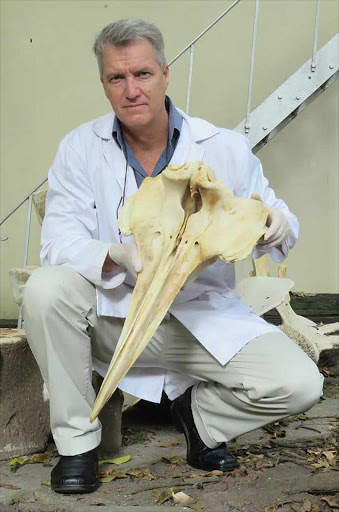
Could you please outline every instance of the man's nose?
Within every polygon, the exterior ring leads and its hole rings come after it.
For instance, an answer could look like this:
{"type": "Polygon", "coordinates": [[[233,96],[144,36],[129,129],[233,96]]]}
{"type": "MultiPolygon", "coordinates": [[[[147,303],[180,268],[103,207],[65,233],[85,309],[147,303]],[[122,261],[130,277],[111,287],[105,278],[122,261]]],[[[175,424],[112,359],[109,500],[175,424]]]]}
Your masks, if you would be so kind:
{"type": "Polygon", "coordinates": [[[136,81],[135,77],[127,77],[126,82],[126,86],[125,93],[127,98],[130,99],[134,99],[140,94],[140,90],[136,81]]]}

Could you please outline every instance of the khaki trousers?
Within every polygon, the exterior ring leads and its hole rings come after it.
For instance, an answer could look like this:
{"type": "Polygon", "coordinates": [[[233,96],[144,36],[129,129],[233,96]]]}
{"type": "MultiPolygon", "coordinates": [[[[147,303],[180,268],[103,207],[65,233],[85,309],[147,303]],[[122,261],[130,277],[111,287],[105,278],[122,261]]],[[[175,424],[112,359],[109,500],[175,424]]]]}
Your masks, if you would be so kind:
{"type": "MultiPolygon", "coordinates": [[[[158,367],[189,375],[202,381],[193,387],[192,406],[194,420],[200,435],[206,445],[212,448],[223,442],[289,415],[304,412],[316,403],[322,393],[323,379],[314,363],[298,346],[282,333],[275,332],[262,335],[250,341],[223,367],[179,321],[171,315],[169,320],[163,321],[151,341],[138,360],[135,366],[158,367]]],[[[27,338],[48,389],[50,398],[51,429],[60,455],[73,455],[93,449],[101,443],[101,426],[98,418],[91,424],[88,419],[96,396],[91,384],[92,355],[98,360],[109,363],[122,328],[123,319],[108,317],[98,317],[96,313],[96,291],[93,285],[71,268],[56,266],[37,269],[26,284],[23,308],[27,338]]],[[[224,338],[219,343],[227,343],[227,331],[224,338]]]]}

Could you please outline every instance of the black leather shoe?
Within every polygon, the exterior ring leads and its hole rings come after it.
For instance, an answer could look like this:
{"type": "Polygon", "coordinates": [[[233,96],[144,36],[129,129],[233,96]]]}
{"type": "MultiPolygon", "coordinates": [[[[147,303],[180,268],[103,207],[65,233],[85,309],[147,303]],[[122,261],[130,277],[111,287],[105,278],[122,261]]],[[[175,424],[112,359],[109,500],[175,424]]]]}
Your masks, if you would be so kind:
{"type": "Polygon", "coordinates": [[[99,483],[97,479],[97,469],[98,463],[96,449],[82,454],[71,456],[61,456],[58,462],[51,472],[51,489],[58,493],[70,494],[94,492],[99,487],[99,483]]]}
{"type": "Polygon", "coordinates": [[[193,467],[207,471],[219,470],[225,472],[233,470],[239,466],[235,458],[227,453],[226,443],[223,443],[217,447],[212,449],[206,446],[200,437],[194,422],[191,406],[191,395],[192,387],[187,389],[183,395],[175,399],[171,407],[171,411],[172,419],[175,425],[180,432],[184,433],[187,444],[187,463],[193,467]]]}

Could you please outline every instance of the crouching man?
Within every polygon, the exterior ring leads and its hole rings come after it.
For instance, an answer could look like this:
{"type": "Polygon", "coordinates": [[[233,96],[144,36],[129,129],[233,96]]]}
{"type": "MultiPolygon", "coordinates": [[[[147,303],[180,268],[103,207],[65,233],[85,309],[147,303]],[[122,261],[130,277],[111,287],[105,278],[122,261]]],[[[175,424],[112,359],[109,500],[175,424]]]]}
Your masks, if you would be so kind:
{"type": "MultiPolygon", "coordinates": [[[[232,131],[216,127],[204,120],[190,117],[176,108],[166,93],[170,77],[161,33],[154,25],[143,20],[127,19],[110,24],[101,31],[94,44],[102,85],[113,111],[74,130],[63,139],[49,173],[49,187],[42,233],[41,268],[34,272],[26,286],[24,301],[24,315],[27,337],[49,391],[52,434],[61,457],[51,475],[52,490],[62,493],[92,492],[98,487],[96,450],[101,438],[101,426],[98,418],[91,424],[89,419],[95,396],[91,381],[92,366],[105,376],[126,316],[136,276],[144,267],[133,239],[122,237],[117,224],[118,214],[126,199],[137,190],[145,177],[159,175],[169,163],[180,164],[201,159],[235,196],[263,200],[269,209],[268,232],[254,249],[254,258],[269,252],[276,262],[284,260],[297,238],[298,222],[284,202],[276,197],[263,174],[260,162],[251,152],[247,139],[232,131]]],[[[187,462],[194,467],[205,470],[231,471],[238,465],[225,444],[237,436],[287,416],[305,411],[318,400],[322,392],[322,378],[316,366],[300,348],[276,327],[267,323],[242,302],[235,289],[234,267],[219,260],[202,272],[196,281],[180,292],[151,341],[121,384],[121,389],[141,398],[159,403],[163,389],[172,401],[172,414],[176,427],[185,434],[187,445],[187,462]]]]}

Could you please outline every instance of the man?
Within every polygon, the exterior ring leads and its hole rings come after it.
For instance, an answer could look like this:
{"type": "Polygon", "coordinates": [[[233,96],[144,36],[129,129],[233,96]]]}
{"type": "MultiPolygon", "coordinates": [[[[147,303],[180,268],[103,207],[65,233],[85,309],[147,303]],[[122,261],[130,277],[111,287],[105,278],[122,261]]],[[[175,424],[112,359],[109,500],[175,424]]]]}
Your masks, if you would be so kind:
{"type": "MultiPolygon", "coordinates": [[[[177,109],[166,95],[169,78],[161,33],[155,26],[142,20],[126,19],[105,27],[96,40],[94,50],[98,60],[102,85],[114,112],[79,127],[64,138],[49,173],[49,188],[42,234],[42,268],[34,272],[26,287],[24,301],[24,316],[28,339],[50,393],[51,429],[61,457],[51,476],[52,490],[63,493],[88,492],[97,489],[96,468],[96,447],[100,444],[101,427],[97,418],[91,425],[89,418],[95,395],[91,382],[92,364],[103,376],[107,369],[126,317],[135,279],[144,267],[132,238],[124,238],[119,231],[117,221],[119,212],[127,197],[134,193],[145,177],[158,175],[170,163],[180,164],[201,159],[214,170],[217,176],[235,195],[264,201],[269,209],[268,231],[254,250],[254,258],[269,252],[276,261],[282,261],[296,241],[298,226],[296,218],[268,186],[258,159],[252,155],[247,139],[231,131],[216,127],[201,119],[191,118],[177,109]]],[[[151,341],[121,384],[122,389],[147,400],[159,402],[163,388],[172,401],[172,419],[187,439],[187,462],[199,469],[230,471],[237,466],[235,459],[227,452],[226,442],[241,434],[291,414],[302,412],[317,402],[322,390],[322,379],[316,367],[303,351],[277,328],[267,323],[242,302],[235,289],[234,266],[218,261],[203,271],[196,281],[180,292],[151,341]]]]}

